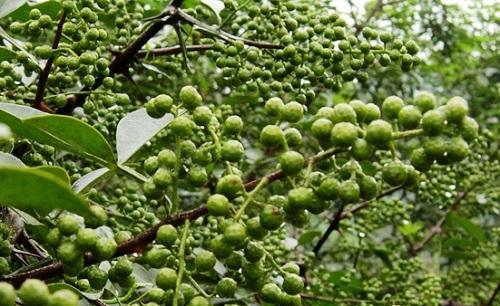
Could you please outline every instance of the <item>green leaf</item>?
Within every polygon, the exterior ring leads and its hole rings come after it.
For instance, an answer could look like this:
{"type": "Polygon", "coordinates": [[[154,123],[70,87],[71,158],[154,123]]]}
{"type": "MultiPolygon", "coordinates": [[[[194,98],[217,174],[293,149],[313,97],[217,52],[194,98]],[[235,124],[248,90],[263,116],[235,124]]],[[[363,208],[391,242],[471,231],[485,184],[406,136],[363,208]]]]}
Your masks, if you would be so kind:
{"type": "Polygon", "coordinates": [[[111,147],[102,134],[89,125],[73,117],[47,114],[30,107],[6,103],[0,103],[0,121],[10,126],[14,133],[20,136],[31,139],[44,144],[48,144],[67,151],[84,156],[97,162],[103,165],[115,164],[115,157],[111,147]]]}
{"type": "Polygon", "coordinates": [[[481,242],[485,242],[486,240],[486,236],[485,232],[481,229],[481,227],[475,224],[468,219],[460,216],[459,215],[455,213],[451,213],[448,217],[449,221],[460,226],[463,229],[472,237],[477,240],[481,242]]]}
{"type": "Polygon", "coordinates": [[[101,168],[87,174],[83,176],[75,182],[73,183],[72,187],[75,192],[79,193],[83,193],[93,187],[102,179],[109,176],[110,175],[114,173],[109,169],[107,168],[101,168]]]}
{"type": "Polygon", "coordinates": [[[66,183],[70,186],[70,178],[68,174],[63,168],[56,166],[39,166],[32,169],[37,169],[45,172],[66,183]]]}
{"type": "Polygon", "coordinates": [[[300,245],[304,245],[309,243],[313,241],[316,237],[320,236],[322,232],[317,230],[309,230],[311,231],[307,231],[300,235],[300,236],[298,239],[298,244],[300,245]]]}
{"type": "Polygon", "coordinates": [[[43,139],[36,140],[42,143],[49,141],[58,142],[63,144],[65,150],[78,154],[85,155],[89,155],[97,158],[101,160],[101,164],[109,163],[114,164],[115,158],[111,145],[107,141],[104,136],[91,126],[73,117],[58,115],[46,115],[42,116],[38,116],[23,120],[24,124],[43,131],[47,137],[43,139]]]}
{"type": "Polygon", "coordinates": [[[87,215],[89,211],[88,205],[68,187],[66,183],[54,177],[54,175],[39,169],[35,169],[1,166],[0,171],[0,202],[3,205],[10,206],[24,210],[34,209],[42,214],[46,214],[55,209],[60,209],[70,211],[82,215],[87,215]]]}
{"type": "Polygon", "coordinates": [[[0,47],[0,61],[9,60],[11,60],[16,58],[16,52],[12,50],[5,47],[0,47]]]}
{"type": "Polygon", "coordinates": [[[0,166],[12,166],[25,167],[24,163],[19,159],[13,155],[8,153],[0,152],[0,166]]]}
{"type": "Polygon", "coordinates": [[[50,16],[54,20],[58,18],[61,7],[61,1],[51,0],[50,1],[46,1],[39,3],[27,3],[20,7],[8,16],[14,19],[21,21],[25,21],[29,20],[29,12],[34,8],[39,9],[42,13],[50,16]]]}
{"type": "Polygon", "coordinates": [[[473,240],[469,240],[458,238],[452,238],[454,237],[447,239],[443,242],[442,248],[465,248],[477,246],[477,242],[473,240]]]}
{"type": "Polygon", "coordinates": [[[163,118],[155,119],[150,117],[144,108],[131,112],[118,123],[116,134],[116,145],[119,164],[123,164],[128,160],[145,144],[153,137],[170,123],[173,119],[173,114],[166,114],[163,118]]]}
{"type": "Polygon", "coordinates": [[[423,224],[421,223],[408,223],[398,227],[399,231],[405,236],[412,236],[419,232],[423,227],[423,224]]]}
{"type": "Polygon", "coordinates": [[[29,58],[33,63],[34,63],[41,69],[43,69],[41,65],[33,55],[29,52],[27,52],[23,42],[21,42],[13,38],[0,26],[0,37],[1,37],[6,40],[18,49],[27,53],[29,58]]]}
{"type": "Polygon", "coordinates": [[[8,15],[26,3],[27,0],[0,0],[0,18],[2,18],[8,15]]]}

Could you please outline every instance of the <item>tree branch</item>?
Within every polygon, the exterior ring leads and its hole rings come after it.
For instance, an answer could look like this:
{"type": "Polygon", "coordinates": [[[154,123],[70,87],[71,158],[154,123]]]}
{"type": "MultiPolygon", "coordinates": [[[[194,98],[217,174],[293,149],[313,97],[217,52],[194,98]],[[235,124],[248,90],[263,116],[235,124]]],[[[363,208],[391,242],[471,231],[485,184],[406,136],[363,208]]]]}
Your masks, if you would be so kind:
{"type": "MultiPolygon", "coordinates": [[[[113,258],[132,253],[140,252],[144,246],[154,241],[158,229],[161,225],[168,224],[175,226],[183,225],[185,220],[194,220],[208,213],[209,212],[205,204],[193,209],[165,219],[141,233],[124,242],[118,246],[113,258]]],[[[0,277],[0,281],[7,281],[18,288],[27,278],[49,279],[57,276],[63,274],[63,264],[60,262],[53,262],[51,264],[35,269],[21,273],[0,277]]],[[[280,179],[286,175],[280,170],[269,174],[261,178],[247,182],[244,186],[247,191],[253,190],[264,177],[270,183],[280,179]]],[[[314,162],[328,158],[338,151],[332,148],[307,159],[314,162]]],[[[99,262],[95,257],[90,254],[85,254],[85,266],[91,265],[99,262]]]]}
{"type": "Polygon", "coordinates": [[[365,20],[365,21],[360,24],[356,27],[355,33],[356,37],[362,30],[371,20],[383,7],[384,6],[383,1],[384,0],[377,0],[372,10],[370,10],[370,11],[365,20]]]}
{"type": "Polygon", "coordinates": [[[402,189],[402,186],[397,186],[384,191],[375,198],[371,200],[361,202],[346,212],[344,211],[343,206],[338,210],[334,217],[331,221],[329,226],[320,238],[313,249],[313,250],[317,257],[322,247],[329,237],[333,231],[338,230],[340,225],[340,221],[357,212],[369,206],[369,204],[371,201],[380,199],[398,190],[402,189]]]}
{"type": "MultiPolygon", "coordinates": [[[[155,18],[147,29],[121,53],[117,53],[115,57],[109,66],[110,76],[120,73],[127,74],[128,72],[127,68],[137,57],[142,58],[148,51],[141,51],[142,47],[162,29],[167,24],[175,24],[180,21],[184,21],[227,41],[232,40],[237,40],[241,41],[247,45],[265,49],[282,49],[282,46],[265,42],[254,41],[242,38],[212,27],[202,22],[186,13],[178,7],[182,4],[182,0],[178,1],[174,0],[164,11],[160,16],[162,18],[155,18]]],[[[83,106],[88,94],[73,96],[68,97],[68,102],[66,106],[57,111],[58,114],[70,114],[77,107],[83,106]]],[[[161,55],[183,53],[182,45],[163,49],[157,53],[161,55]]],[[[92,88],[83,88],[82,91],[87,92],[94,90],[101,86],[105,77],[101,76],[96,79],[92,88]]],[[[209,49],[208,45],[197,45],[199,46],[186,47],[185,51],[200,51],[209,49]]]]}
{"type": "Polygon", "coordinates": [[[496,298],[500,292],[500,284],[499,282],[496,288],[492,294],[488,301],[485,305],[486,306],[491,306],[495,305],[493,304],[496,298]]]}
{"type": "MultiPolygon", "coordinates": [[[[160,48],[149,51],[142,50],[137,53],[136,58],[144,58],[150,56],[150,55],[155,56],[164,56],[180,54],[182,51],[182,46],[178,45],[176,46],[168,47],[164,48],[160,48]]],[[[213,49],[213,45],[211,44],[204,44],[200,45],[194,45],[186,46],[186,50],[187,52],[196,51],[204,51],[213,49]]]]}
{"type": "MultiPolygon", "coordinates": [[[[166,18],[153,21],[149,27],[140,35],[122,52],[117,54],[109,66],[110,76],[122,72],[126,72],[130,63],[134,60],[135,56],[149,40],[155,36],[163,27],[173,21],[172,17],[166,17],[166,18]]],[[[56,113],[70,115],[75,107],[82,106],[89,94],[84,95],[79,95],[75,98],[73,97],[69,97],[66,107],[59,109],[56,113]]],[[[90,89],[94,90],[101,86],[104,79],[102,76],[97,78],[92,88],[85,88],[81,91],[89,91],[90,89]]],[[[177,10],[174,6],[168,6],[166,11],[170,16],[174,15],[177,10]]]]}
{"type": "MultiPolygon", "coordinates": [[[[38,83],[36,95],[35,99],[33,103],[34,108],[46,111],[51,109],[44,104],[43,103],[44,93],[47,85],[48,77],[50,73],[52,65],[54,61],[54,55],[52,54],[49,59],[48,59],[42,72],[40,75],[38,83]]],[[[53,51],[58,48],[62,35],[63,26],[66,20],[66,12],[63,13],[58,24],[56,32],[52,46],[53,51]]]]}
{"type": "Polygon", "coordinates": [[[434,236],[442,232],[444,222],[450,213],[457,210],[459,205],[461,201],[465,199],[475,186],[472,186],[467,190],[461,193],[460,197],[457,197],[451,206],[450,210],[439,219],[437,223],[428,230],[428,232],[422,240],[409,248],[409,252],[412,256],[416,256],[419,252],[423,250],[426,245],[434,238],[434,236]]]}

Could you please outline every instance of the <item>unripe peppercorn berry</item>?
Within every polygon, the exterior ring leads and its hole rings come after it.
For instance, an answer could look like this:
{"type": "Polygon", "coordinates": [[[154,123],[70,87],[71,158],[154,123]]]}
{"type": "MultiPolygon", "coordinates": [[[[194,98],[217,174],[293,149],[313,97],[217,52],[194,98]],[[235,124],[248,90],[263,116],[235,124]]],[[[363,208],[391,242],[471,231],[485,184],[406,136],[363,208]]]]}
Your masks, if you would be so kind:
{"type": "Polygon", "coordinates": [[[477,138],[478,134],[479,127],[477,123],[474,119],[469,117],[465,117],[462,121],[461,123],[461,127],[460,131],[464,139],[468,141],[471,141],[477,138]]]}
{"type": "Polygon", "coordinates": [[[247,236],[247,233],[245,225],[241,223],[236,223],[229,225],[224,231],[224,239],[232,246],[236,246],[234,247],[241,245],[245,240],[247,236]]]}
{"type": "Polygon", "coordinates": [[[278,229],[284,222],[284,218],[282,209],[276,207],[271,205],[265,205],[261,211],[259,217],[260,224],[262,228],[261,229],[257,228],[256,223],[252,229],[253,236],[259,237],[266,234],[266,230],[273,231],[278,229]]]}
{"type": "Polygon", "coordinates": [[[331,131],[333,127],[333,123],[328,119],[324,118],[320,118],[316,120],[312,124],[311,128],[311,132],[313,136],[321,140],[329,140],[331,136],[331,131]]]}
{"type": "Polygon", "coordinates": [[[345,203],[355,203],[359,201],[360,195],[360,189],[358,184],[353,180],[348,180],[340,183],[338,188],[339,198],[345,203]]]}
{"type": "Polygon", "coordinates": [[[221,153],[221,158],[224,160],[232,162],[237,162],[241,160],[243,158],[244,154],[244,150],[243,146],[240,141],[234,140],[228,140],[222,144],[221,153]]]}
{"type": "Polygon", "coordinates": [[[401,185],[405,183],[407,177],[407,173],[405,165],[402,162],[398,161],[393,161],[383,166],[382,177],[383,178],[385,182],[392,186],[396,186],[401,185]]]}
{"type": "Polygon", "coordinates": [[[202,98],[201,96],[195,88],[191,86],[184,86],[180,91],[179,96],[180,100],[184,107],[185,107],[189,110],[192,110],[198,106],[200,106],[202,102],[202,98]]]}
{"type": "Polygon", "coordinates": [[[216,186],[216,192],[224,195],[230,199],[234,198],[239,192],[243,191],[243,185],[242,181],[240,177],[234,174],[229,174],[219,179],[216,186]]]}
{"type": "Polygon", "coordinates": [[[453,97],[446,103],[445,110],[446,117],[449,122],[458,123],[460,123],[468,113],[468,107],[467,103],[463,98],[459,97],[453,97]]]}
{"type": "Polygon", "coordinates": [[[432,93],[424,91],[419,93],[415,96],[414,102],[415,100],[415,104],[422,112],[426,112],[430,110],[435,108],[436,104],[436,99],[435,97],[432,93]]]}
{"type": "Polygon", "coordinates": [[[61,234],[69,236],[70,235],[74,234],[79,230],[80,226],[78,222],[73,216],[69,215],[64,215],[59,218],[57,225],[59,230],[61,234]]]}
{"type": "Polygon", "coordinates": [[[190,136],[192,132],[194,127],[194,124],[190,119],[185,116],[181,116],[176,118],[170,123],[170,128],[173,134],[177,136],[184,137],[190,136]]]}
{"type": "Polygon", "coordinates": [[[336,124],[332,129],[331,134],[331,139],[334,145],[341,147],[347,147],[353,145],[358,137],[358,128],[353,124],[349,122],[341,122],[336,124]]]}
{"type": "Polygon", "coordinates": [[[275,97],[268,100],[266,102],[264,107],[267,114],[271,116],[280,116],[284,108],[284,104],[282,100],[279,98],[275,97]]]}
{"type": "Polygon", "coordinates": [[[284,108],[282,109],[281,116],[282,119],[289,122],[294,123],[302,119],[303,115],[303,107],[300,103],[293,101],[284,105],[284,108]]]}
{"type": "Polygon", "coordinates": [[[381,116],[380,110],[378,106],[377,105],[372,103],[368,103],[365,108],[366,114],[365,112],[364,122],[369,123],[375,120],[380,118],[381,116]]]}
{"type": "Polygon", "coordinates": [[[168,247],[173,245],[177,239],[178,235],[176,228],[173,225],[167,224],[160,226],[156,234],[156,241],[161,244],[168,247]]]}
{"type": "Polygon", "coordinates": [[[280,288],[276,284],[272,283],[268,283],[263,286],[260,292],[260,295],[265,302],[276,304],[280,301],[281,297],[283,294],[280,288]]]}
{"type": "Polygon", "coordinates": [[[217,216],[224,216],[228,214],[230,206],[229,201],[224,195],[219,194],[215,194],[211,196],[210,196],[207,201],[207,207],[210,214],[217,216]]]}
{"type": "Polygon", "coordinates": [[[40,280],[34,279],[28,279],[22,284],[18,292],[19,297],[23,303],[23,305],[30,306],[34,306],[47,305],[49,298],[49,290],[46,284],[40,280]]]}
{"type": "Polygon", "coordinates": [[[292,295],[299,294],[304,288],[304,283],[301,277],[295,274],[290,273],[284,276],[283,286],[283,290],[288,294],[292,295]]]}
{"type": "Polygon", "coordinates": [[[16,292],[14,287],[8,283],[4,282],[0,282],[0,301],[2,301],[2,305],[7,306],[15,306],[16,296],[16,292]]]}
{"type": "Polygon", "coordinates": [[[323,180],[318,188],[315,192],[316,195],[320,198],[326,200],[332,200],[336,199],[338,195],[339,183],[337,179],[333,178],[327,178],[323,180]]]}
{"type": "Polygon", "coordinates": [[[193,114],[193,118],[195,123],[200,126],[205,126],[209,124],[212,119],[213,115],[211,109],[205,106],[199,106],[194,109],[193,114]]]}
{"type": "Polygon", "coordinates": [[[419,171],[420,171],[424,172],[429,170],[433,162],[433,160],[426,155],[424,148],[416,148],[412,153],[410,158],[410,162],[413,167],[419,171]]]}
{"type": "Polygon", "coordinates": [[[287,175],[293,175],[297,174],[303,169],[305,161],[303,155],[295,151],[287,151],[280,156],[280,163],[282,171],[287,175]]]}
{"type": "Polygon", "coordinates": [[[155,280],[158,287],[164,290],[173,289],[176,287],[177,277],[177,272],[174,270],[170,268],[163,268],[159,270],[155,280]]]}
{"type": "Polygon", "coordinates": [[[389,142],[392,138],[392,128],[391,124],[384,120],[378,119],[371,122],[368,126],[366,130],[366,134],[365,139],[370,143],[376,146],[382,146],[389,142]]]}
{"type": "Polygon", "coordinates": [[[400,98],[396,96],[391,96],[386,98],[383,102],[382,107],[382,112],[385,117],[389,119],[396,119],[400,110],[402,109],[404,105],[404,101],[400,98]]]}
{"type": "MultiPolygon", "coordinates": [[[[177,160],[176,153],[171,150],[167,149],[159,152],[156,161],[159,165],[164,166],[168,168],[172,168],[176,166],[177,160]]],[[[150,173],[152,172],[148,171],[146,172],[150,173]]]]}
{"type": "Polygon", "coordinates": [[[275,125],[267,125],[261,130],[260,137],[260,142],[266,146],[270,146],[281,145],[284,143],[285,139],[284,133],[283,132],[279,126],[275,125]]]}
{"type": "Polygon", "coordinates": [[[231,278],[225,277],[218,282],[216,288],[216,292],[219,296],[228,298],[229,297],[233,297],[237,289],[237,285],[236,281],[231,278]]]}
{"type": "Polygon", "coordinates": [[[420,123],[422,116],[421,112],[420,111],[417,107],[410,105],[409,105],[402,108],[398,115],[398,118],[399,122],[403,128],[408,129],[413,129],[417,127],[420,123]]]}
{"type": "Polygon", "coordinates": [[[341,103],[336,105],[333,109],[333,113],[330,119],[333,123],[345,122],[356,123],[357,119],[357,116],[355,111],[351,105],[346,103],[341,103]]]}
{"type": "Polygon", "coordinates": [[[238,116],[234,115],[227,118],[224,123],[224,130],[227,134],[234,135],[238,135],[242,130],[244,125],[242,119],[238,116]]]}
{"type": "Polygon", "coordinates": [[[195,263],[196,269],[200,272],[212,270],[216,263],[216,258],[213,253],[209,251],[204,250],[202,251],[196,255],[195,259],[195,263]]]}
{"type": "Polygon", "coordinates": [[[423,115],[422,122],[422,127],[424,131],[427,135],[435,136],[440,134],[444,128],[445,126],[445,122],[446,118],[444,114],[440,111],[436,110],[430,110],[423,115]]]}

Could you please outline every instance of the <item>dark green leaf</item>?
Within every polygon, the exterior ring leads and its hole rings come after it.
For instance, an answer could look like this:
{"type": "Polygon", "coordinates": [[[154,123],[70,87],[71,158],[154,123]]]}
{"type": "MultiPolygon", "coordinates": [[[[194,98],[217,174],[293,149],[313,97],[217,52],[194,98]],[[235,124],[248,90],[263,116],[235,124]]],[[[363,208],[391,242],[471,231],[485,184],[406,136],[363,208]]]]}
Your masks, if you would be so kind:
{"type": "Polygon", "coordinates": [[[453,224],[459,225],[462,229],[463,229],[471,236],[475,239],[481,242],[487,241],[486,240],[486,235],[482,229],[481,228],[481,227],[475,224],[468,219],[460,216],[455,213],[453,213],[448,216],[448,220],[453,224]]]}
{"type": "Polygon", "coordinates": [[[21,21],[25,21],[29,20],[29,13],[31,9],[36,8],[40,10],[44,14],[49,15],[53,20],[57,19],[61,8],[61,1],[49,0],[51,1],[46,1],[39,3],[27,3],[20,7],[8,16],[14,19],[21,21]]]}
{"type": "Polygon", "coordinates": [[[0,61],[9,60],[11,60],[16,58],[16,52],[12,50],[5,47],[0,47],[0,61]]]}
{"type": "Polygon", "coordinates": [[[459,238],[449,238],[444,241],[442,247],[445,248],[464,248],[477,246],[477,242],[472,240],[468,240],[459,238]]]}
{"type": "Polygon", "coordinates": [[[66,116],[56,115],[45,115],[43,116],[38,116],[23,120],[24,124],[40,130],[46,134],[47,138],[36,140],[42,143],[47,143],[47,141],[53,141],[61,143],[65,145],[65,150],[78,154],[85,155],[89,155],[101,159],[102,164],[109,163],[114,164],[115,158],[112,148],[101,133],[89,125],[75,118],[66,116]]]}
{"type": "Polygon", "coordinates": [[[24,210],[34,209],[39,212],[45,214],[55,209],[61,209],[84,215],[89,213],[88,205],[69,188],[66,183],[54,177],[54,175],[38,169],[32,169],[16,167],[9,167],[1,166],[0,171],[0,202],[4,205],[15,207],[24,210]]]}
{"type": "Polygon", "coordinates": [[[114,164],[115,160],[113,150],[102,134],[89,125],[73,117],[57,115],[50,115],[39,111],[31,107],[6,103],[0,103],[0,121],[10,126],[14,133],[20,136],[34,140],[44,144],[48,144],[61,149],[74,153],[79,154],[105,165],[114,164]]]}

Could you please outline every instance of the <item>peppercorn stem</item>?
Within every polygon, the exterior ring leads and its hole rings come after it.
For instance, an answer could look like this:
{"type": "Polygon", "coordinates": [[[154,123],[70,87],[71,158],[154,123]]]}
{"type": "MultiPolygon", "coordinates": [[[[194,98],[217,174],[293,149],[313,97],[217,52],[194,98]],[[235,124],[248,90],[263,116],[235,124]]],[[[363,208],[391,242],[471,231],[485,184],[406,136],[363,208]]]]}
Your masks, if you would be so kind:
{"type": "Polygon", "coordinates": [[[208,298],[210,297],[210,295],[206,293],[191,275],[186,275],[189,281],[195,288],[203,297],[208,298]]]}
{"type": "Polygon", "coordinates": [[[284,275],[286,273],[281,267],[275,260],[273,256],[265,249],[264,248],[264,252],[266,257],[271,263],[280,273],[284,275]]]}
{"type": "Polygon", "coordinates": [[[394,132],[392,135],[392,139],[394,140],[409,137],[419,136],[423,134],[423,129],[413,129],[415,130],[410,130],[398,132],[394,132]]]}
{"type": "Polygon", "coordinates": [[[173,306],[178,306],[178,298],[180,287],[185,269],[185,251],[186,243],[188,236],[190,225],[190,220],[186,219],[181,239],[180,246],[178,254],[179,264],[179,269],[178,274],[173,302],[173,306]]]}
{"type": "Polygon", "coordinates": [[[251,192],[249,192],[245,201],[241,207],[238,211],[234,218],[237,222],[239,220],[245,211],[247,207],[252,201],[255,194],[264,186],[269,182],[268,178],[264,177],[251,192]]]}

